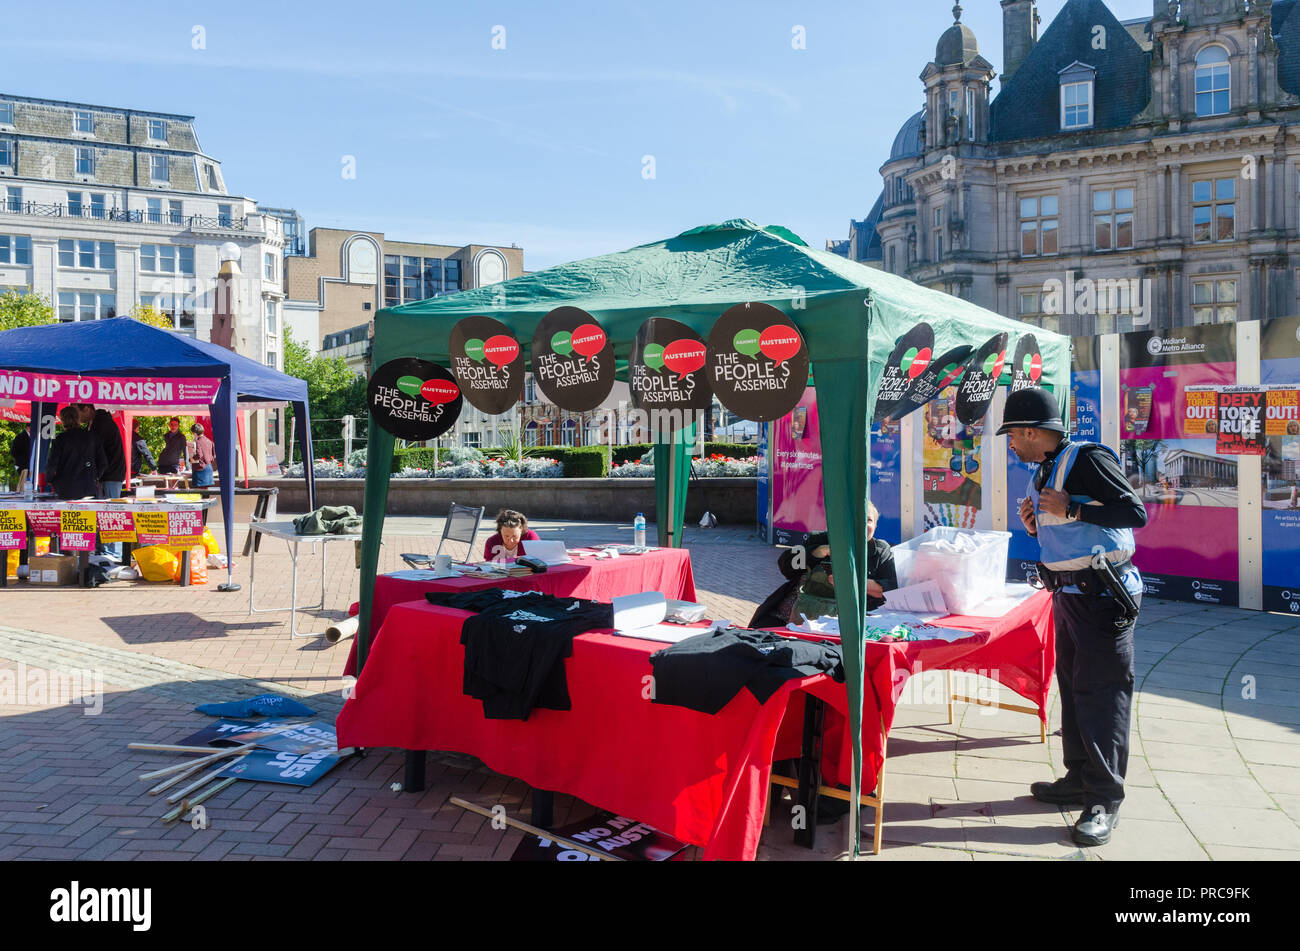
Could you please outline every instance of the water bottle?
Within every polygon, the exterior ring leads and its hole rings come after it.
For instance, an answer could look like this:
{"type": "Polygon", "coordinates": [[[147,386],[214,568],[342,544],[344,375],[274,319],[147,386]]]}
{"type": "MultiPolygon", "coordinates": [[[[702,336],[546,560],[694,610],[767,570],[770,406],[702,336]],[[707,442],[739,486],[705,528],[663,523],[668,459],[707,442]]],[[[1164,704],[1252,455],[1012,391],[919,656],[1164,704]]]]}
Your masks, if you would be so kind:
{"type": "Polygon", "coordinates": [[[643,513],[638,512],[634,520],[634,543],[636,547],[644,547],[646,543],[646,532],[645,534],[646,522],[643,513]]]}

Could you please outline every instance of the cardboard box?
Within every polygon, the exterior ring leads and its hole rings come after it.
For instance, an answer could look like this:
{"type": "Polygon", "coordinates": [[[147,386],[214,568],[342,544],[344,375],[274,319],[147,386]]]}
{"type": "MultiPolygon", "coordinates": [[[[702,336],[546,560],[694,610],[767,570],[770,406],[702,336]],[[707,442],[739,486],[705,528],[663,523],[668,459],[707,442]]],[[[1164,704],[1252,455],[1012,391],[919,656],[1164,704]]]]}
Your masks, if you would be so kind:
{"type": "Polygon", "coordinates": [[[78,584],[77,556],[69,554],[50,555],[35,555],[29,559],[31,583],[52,586],[72,586],[78,584]]]}

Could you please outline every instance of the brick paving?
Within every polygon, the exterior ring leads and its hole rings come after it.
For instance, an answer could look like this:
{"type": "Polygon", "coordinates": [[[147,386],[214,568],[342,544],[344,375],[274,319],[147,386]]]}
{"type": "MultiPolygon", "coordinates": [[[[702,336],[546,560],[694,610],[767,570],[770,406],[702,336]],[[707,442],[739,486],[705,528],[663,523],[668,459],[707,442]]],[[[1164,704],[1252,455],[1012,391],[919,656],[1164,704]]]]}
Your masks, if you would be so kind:
{"type": "MultiPolygon", "coordinates": [[[[244,591],[223,595],[210,584],[191,588],[120,582],[94,590],[11,587],[0,591],[0,668],[39,686],[78,671],[97,671],[103,710],[87,716],[87,706],[31,690],[0,700],[0,859],[127,859],[257,861],[293,859],[507,860],[521,836],[449,804],[453,795],[527,816],[528,788],[459,754],[431,754],[425,793],[393,792],[404,771],[401,753],[377,749],[347,761],[310,789],[240,782],[206,804],[207,829],[158,821],[166,808],[136,776],[171,762],[170,755],[126,750],[128,741],[172,742],[210,721],[192,710],[197,703],[251,696],[274,689],[333,717],[341,704],[341,671],[350,644],[289,636],[288,612],[248,615],[247,559],[236,559],[244,591]]],[[[1028,799],[1027,783],[1060,771],[1059,736],[1040,745],[1033,717],[959,706],[955,725],[936,702],[904,703],[890,738],[884,852],[868,859],[1293,859],[1300,852],[1300,620],[1231,609],[1147,601],[1138,633],[1138,683],[1128,795],[1115,841],[1102,849],[1078,850],[1068,838],[1074,814],[1028,799]]],[[[697,587],[712,616],[747,622],[755,607],[781,580],[772,550],[741,527],[687,528],[697,587]]],[[[773,860],[842,857],[846,823],[822,827],[814,853],[792,847],[789,799],[776,804],[758,857],[773,860]]],[[[321,631],[357,598],[357,574],[349,545],[330,546],[325,609],[299,618],[299,630],[321,631]]],[[[390,518],[379,569],[399,570],[401,551],[434,551],[441,528],[438,519],[390,518]]],[[[267,539],[258,556],[258,604],[287,602],[290,573],[286,545],[267,539]]],[[[544,537],[564,537],[571,545],[630,540],[631,526],[542,521],[535,526],[544,537]]],[[[300,601],[319,596],[319,561],[303,547],[300,601]]],[[[583,818],[594,807],[566,796],[556,796],[557,823],[583,818]]],[[[917,700],[930,700],[928,675],[919,679],[917,700]]],[[[1051,729],[1060,723],[1054,694],[1051,729]]]]}

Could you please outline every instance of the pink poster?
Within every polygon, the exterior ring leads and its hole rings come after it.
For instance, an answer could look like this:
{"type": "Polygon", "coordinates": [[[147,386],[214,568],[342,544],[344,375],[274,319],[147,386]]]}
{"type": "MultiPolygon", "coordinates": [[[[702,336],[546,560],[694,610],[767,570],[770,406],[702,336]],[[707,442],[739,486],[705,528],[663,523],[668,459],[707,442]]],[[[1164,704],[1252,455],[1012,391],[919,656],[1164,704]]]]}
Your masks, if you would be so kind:
{"type": "Polygon", "coordinates": [[[215,399],[221,383],[219,378],[193,377],[101,377],[36,373],[12,370],[0,370],[0,399],[29,401],[34,400],[53,403],[86,402],[102,407],[117,406],[182,406],[209,405],[215,399]]]}
{"type": "Polygon", "coordinates": [[[808,388],[794,410],[774,423],[773,470],[772,494],[773,502],[773,542],[778,545],[800,544],[808,534],[825,531],[827,526],[821,473],[821,450],[814,388],[808,388]]]}

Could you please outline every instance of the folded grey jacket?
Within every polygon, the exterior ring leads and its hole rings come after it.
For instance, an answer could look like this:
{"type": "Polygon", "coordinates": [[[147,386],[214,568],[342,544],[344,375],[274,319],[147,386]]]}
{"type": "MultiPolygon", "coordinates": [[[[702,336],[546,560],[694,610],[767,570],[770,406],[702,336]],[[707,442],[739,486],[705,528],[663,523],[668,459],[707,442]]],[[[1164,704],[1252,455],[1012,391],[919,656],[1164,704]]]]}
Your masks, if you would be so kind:
{"type": "Polygon", "coordinates": [[[351,506],[322,506],[309,513],[293,520],[296,533],[302,535],[345,534],[362,534],[362,519],[351,506]]]}

